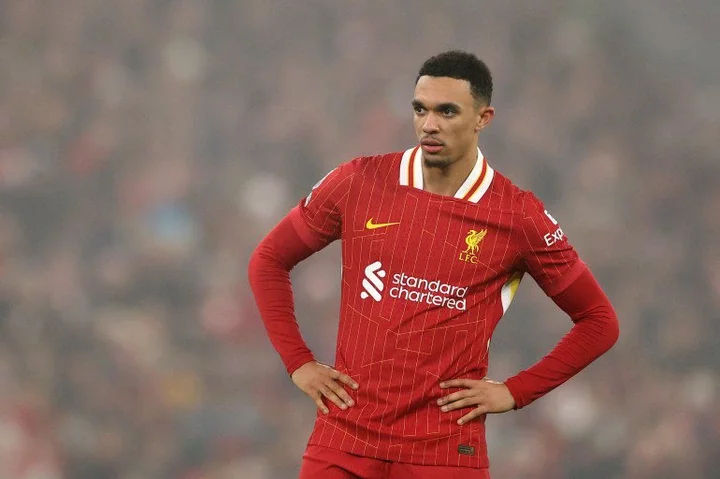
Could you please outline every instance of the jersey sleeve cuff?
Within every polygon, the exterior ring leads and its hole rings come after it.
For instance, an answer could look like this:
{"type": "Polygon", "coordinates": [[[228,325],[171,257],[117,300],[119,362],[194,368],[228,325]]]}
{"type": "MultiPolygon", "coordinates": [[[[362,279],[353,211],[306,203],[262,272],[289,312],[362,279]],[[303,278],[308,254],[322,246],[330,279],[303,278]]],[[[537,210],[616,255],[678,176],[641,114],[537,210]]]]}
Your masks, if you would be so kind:
{"type": "Polygon", "coordinates": [[[504,383],[508,389],[513,397],[515,401],[515,405],[514,409],[520,409],[526,406],[528,403],[527,395],[523,393],[522,383],[522,379],[516,375],[508,379],[504,383]]]}
{"type": "Polygon", "coordinates": [[[290,377],[298,369],[305,364],[316,360],[314,356],[309,350],[301,355],[286,362],[285,363],[288,374],[290,377]]]}

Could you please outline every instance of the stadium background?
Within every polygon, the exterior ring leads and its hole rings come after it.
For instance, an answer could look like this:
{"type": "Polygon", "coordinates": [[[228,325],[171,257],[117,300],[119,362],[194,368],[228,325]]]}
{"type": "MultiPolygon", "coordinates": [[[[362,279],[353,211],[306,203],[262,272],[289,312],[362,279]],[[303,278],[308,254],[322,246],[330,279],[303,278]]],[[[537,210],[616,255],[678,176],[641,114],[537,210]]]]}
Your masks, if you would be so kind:
{"type": "MultiPolygon", "coordinates": [[[[620,316],[622,336],[614,350],[567,385],[523,411],[490,418],[488,427],[494,479],[543,478],[628,479],[717,477],[720,466],[720,400],[718,332],[720,317],[720,210],[718,8],[716,0],[445,2],[158,0],[1,1],[0,7],[0,479],[278,479],[293,478],[314,417],[313,405],[292,386],[265,335],[246,283],[247,258],[261,237],[329,168],[356,155],[402,149],[413,143],[410,101],[415,73],[426,56],[454,47],[475,51],[495,73],[497,120],[482,137],[482,147],[495,167],[542,197],[609,293],[620,316]]],[[[491,374],[499,380],[536,361],[571,325],[528,279],[496,335],[492,349],[491,374]]],[[[320,359],[332,360],[338,310],[339,248],[335,244],[298,267],[294,276],[301,326],[320,359]]]]}

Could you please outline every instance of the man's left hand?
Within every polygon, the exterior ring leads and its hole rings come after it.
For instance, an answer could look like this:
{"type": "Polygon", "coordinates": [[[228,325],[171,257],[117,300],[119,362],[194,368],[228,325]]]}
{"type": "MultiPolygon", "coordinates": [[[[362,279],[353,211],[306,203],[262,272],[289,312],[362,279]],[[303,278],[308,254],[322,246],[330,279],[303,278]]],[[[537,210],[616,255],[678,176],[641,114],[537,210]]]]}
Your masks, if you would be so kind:
{"type": "Polygon", "coordinates": [[[477,380],[465,379],[454,379],[440,382],[440,388],[465,388],[464,390],[455,392],[437,400],[438,404],[443,412],[447,412],[458,409],[476,406],[472,411],[458,420],[457,424],[464,424],[487,413],[503,413],[513,409],[516,402],[505,384],[488,379],[477,380]]]}

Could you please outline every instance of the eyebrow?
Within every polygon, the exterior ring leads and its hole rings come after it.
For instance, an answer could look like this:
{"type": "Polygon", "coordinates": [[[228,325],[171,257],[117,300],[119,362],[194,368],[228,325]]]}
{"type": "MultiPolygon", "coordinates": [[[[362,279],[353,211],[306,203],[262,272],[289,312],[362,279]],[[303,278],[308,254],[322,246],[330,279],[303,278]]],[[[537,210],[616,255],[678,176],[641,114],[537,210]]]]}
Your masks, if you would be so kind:
{"type": "MultiPolygon", "coordinates": [[[[461,105],[451,102],[445,102],[437,105],[434,109],[436,111],[441,111],[447,109],[457,111],[461,111],[461,105]]],[[[414,99],[411,104],[413,108],[421,107],[426,109],[426,107],[420,100],[414,99]]]]}

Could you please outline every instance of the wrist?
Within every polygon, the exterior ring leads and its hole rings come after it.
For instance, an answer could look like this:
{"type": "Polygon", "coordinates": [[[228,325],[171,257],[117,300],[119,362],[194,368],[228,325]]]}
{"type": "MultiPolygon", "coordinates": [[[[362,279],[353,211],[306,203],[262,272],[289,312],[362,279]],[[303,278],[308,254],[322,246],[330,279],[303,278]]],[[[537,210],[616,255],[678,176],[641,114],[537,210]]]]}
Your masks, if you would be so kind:
{"type": "Polygon", "coordinates": [[[524,395],[522,391],[522,380],[517,375],[507,379],[504,383],[514,400],[514,405],[513,409],[520,409],[527,405],[524,395]]]}
{"type": "Polygon", "coordinates": [[[304,354],[295,359],[290,362],[286,363],[286,369],[290,377],[301,367],[308,363],[316,361],[312,353],[307,353],[309,354],[304,354]]]}

